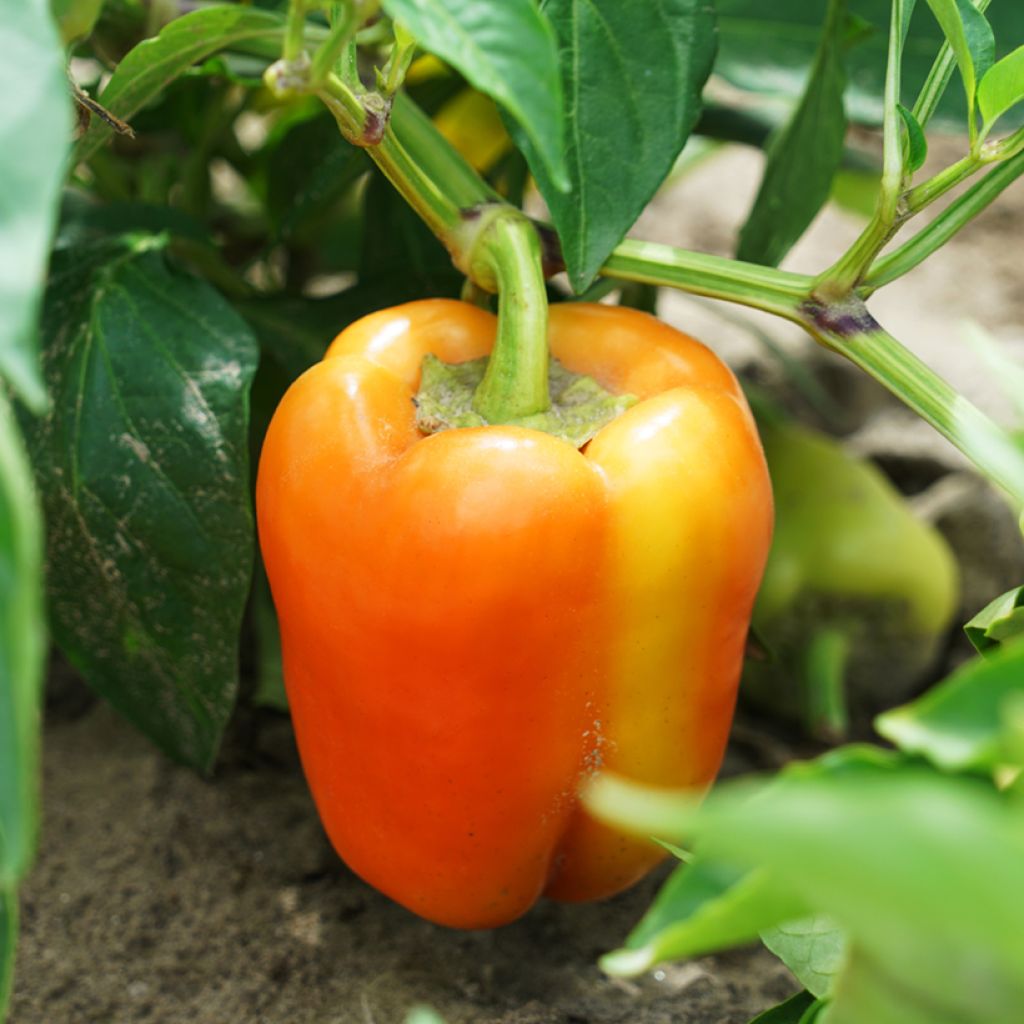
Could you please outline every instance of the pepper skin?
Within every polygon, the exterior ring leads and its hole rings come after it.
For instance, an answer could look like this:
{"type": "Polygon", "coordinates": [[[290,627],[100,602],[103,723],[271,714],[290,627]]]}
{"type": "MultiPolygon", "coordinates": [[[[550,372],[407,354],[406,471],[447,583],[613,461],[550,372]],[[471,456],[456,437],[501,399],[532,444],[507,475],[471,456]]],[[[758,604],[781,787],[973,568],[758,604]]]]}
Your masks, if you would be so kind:
{"type": "Polygon", "coordinates": [[[425,353],[455,363],[488,354],[497,328],[493,315],[460,302],[430,299],[378,312],[351,325],[334,341],[324,359],[293,384],[273,417],[262,451],[256,492],[260,541],[280,621],[286,684],[303,765],[326,831],[345,862],[365,880],[427,920],[463,928],[497,927],[522,915],[542,894],[569,901],[604,898],[633,884],[664,856],[655,844],[618,834],[589,817],[575,799],[581,781],[601,767],[653,785],[706,788],[719,767],[732,715],[751,608],[769,549],[772,521],[770,484],[754,422],[730,371],[706,347],[643,313],[610,306],[565,304],[550,309],[551,352],[568,368],[641,400],[600,431],[582,451],[546,433],[512,426],[449,430],[425,438],[415,426],[413,399],[425,353]]]}

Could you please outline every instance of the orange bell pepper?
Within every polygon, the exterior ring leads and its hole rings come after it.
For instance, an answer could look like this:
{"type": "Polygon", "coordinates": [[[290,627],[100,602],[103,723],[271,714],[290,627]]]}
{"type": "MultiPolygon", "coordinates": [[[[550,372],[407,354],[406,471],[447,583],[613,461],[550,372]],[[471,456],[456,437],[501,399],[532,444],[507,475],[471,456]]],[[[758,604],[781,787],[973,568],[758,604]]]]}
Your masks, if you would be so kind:
{"type": "Polygon", "coordinates": [[[454,363],[487,355],[494,341],[496,318],[475,306],[433,299],[381,311],[352,324],[334,341],[324,359],[292,385],[273,418],[261,456],[256,494],[260,541],[280,621],[286,684],[304,769],[327,833],[345,862],[364,879],[418,915],[464,929],[501,925],[523,914],[542,894],[569,901],[606,897],[631,885],[664,856],[655,844],[627,837],[590,818],[576,801],[580,782],[602,767],[654,785],[706,787],[718,769],[729,729],[751,609],[771,541],[772,501],[764,457],[749,410],[731,373],[706,347],[644,313],[602,305],[566,304],[550,308],[549,347],[565,367],[641,400],[606,426],[581,450],[546,433],[509,425],[449,430],[426,437],[417,430],[413,400],[426,353],[454,363]]]}

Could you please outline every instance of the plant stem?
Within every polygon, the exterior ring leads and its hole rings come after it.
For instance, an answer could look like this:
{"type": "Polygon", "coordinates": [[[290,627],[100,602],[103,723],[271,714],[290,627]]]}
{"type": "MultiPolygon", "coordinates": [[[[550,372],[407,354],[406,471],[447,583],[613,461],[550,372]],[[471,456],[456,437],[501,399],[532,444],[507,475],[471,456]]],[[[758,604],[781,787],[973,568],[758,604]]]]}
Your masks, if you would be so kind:
{"type": "Polygon", "coordinates": [[[982,148],[982,159],[986,162],[1009,159],[1024,151],[1024,126],[1010,135],[999,141],[982,148]]]}
{"type": "Polygon", "coordinates": [[[626,240],[618,245],[599,272],[603,276],[677,288],[689,293],[734,302],[800,322],[799,306],[810,294],[812,278],[760,265],[681,249],[655,243],[626,240]]]}
{"type": "Polygon", "coordinates": [[[858,298],[851,297],[843,302],[826,306],[813,299],[803,306],[804,326],[819,342],[849,359],[892,392],[963,452],[994,482],[1005,490],[1018,506],[1024,505],[1024,455],[1007,434],[881,327],[858,298]]]}
{"type": "Polygon", "coordinates": [[[815,283],[815,293],[827,301],[849,294],[859,283],[872,262],[899,227],[900,199],[904,185],[904,160],[901,121],[898,109],[900,91],[903,36],[904,0],[892,0],[885,87],[883,133],[883,170],[878,201],[872,217],[864,231],[851,248],[831,267],[818,277],[815,283]]]}
{"type": "Polygon", "coordinates": [[[306,10],[306,0],[291,0],[289,5],[284,39],[282,50],[282,59],[289,63],[298,59],[304,51],[304,41],[306,10]]]}
{"type": "Polygon", "coordinates": [[[969,154],[909,191],[905,197],[906,216],[910,216],[918,212],[973,174],[981,165],[979,158],[969,154]]]}
{"type": "Polygon", "coordinates": [[[805,724],[812,735],[828,741],[837,742],[846,735],[849,723],[849,713],[845,679],[850,653],[850,640],[838,629],[825,627],[812,635],[804,652],[802,679],[805,698],[803,710],[805,724]]]}
{"type": "Polygon", "coordinates": [[[341,12],[331,27],[325,40],[320,44],[313,57],[310,72],[311,85],[315,88],[332,72],[359,28],[376,9],[377,4],[371,0],[350,0],[342,6],[341,12]]]}
{"type": "Polygon", "coordinates": [[[367,133],[367,125],[368,113],[364,103],[339,76],[332,72],[328,74],[315,92],[334,117],[343,136],[351,143],[357,145],[366,145],[362,140],[367,133]]]}
{"type": "Polygon", "coordinates": [[[440,133],[432,121],[416,103],[400,92],[395,96],[390,119],[390,131],[409,152],[415,154],[415,160],[424,173],[435,182],[443,184],[444,192],[455,206],[466,208],[486,203],[501,202],[501,198],[440,133]]]}
{"type": "Polygon", "coordinates": [[[1009,185],[1024,173],[1024,151],[994,168],[916,235],[891,253],[874,263],[865,278],[862,293],[865,298],[874,290],[906,274],[939,248],[983,210],[1009,185]]]}
{"type": "Polygon", "coordinates": [[[547,302],[539,239],[533,223],[522,213],[510,207],[499,206],[475,213],[471,221],[483,219],[469,251],[468,263],[474,279],[493,276],[498,292],[498,329],[495,344],[483,379],[474,395],[473,408],[491,423],[505,423],[546,411],[550,406],[548,380],[547,302]]]}

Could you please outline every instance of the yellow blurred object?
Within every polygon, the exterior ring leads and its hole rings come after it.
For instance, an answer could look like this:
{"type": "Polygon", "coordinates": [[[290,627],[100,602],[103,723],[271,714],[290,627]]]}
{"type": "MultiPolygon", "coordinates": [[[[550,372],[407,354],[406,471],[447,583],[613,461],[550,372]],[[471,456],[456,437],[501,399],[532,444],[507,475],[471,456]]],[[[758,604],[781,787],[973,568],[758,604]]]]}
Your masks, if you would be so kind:
{"type": "Polygon", "coordinates": [[[409,68],[405,78],[406,84],[416,84],[436,78],[451,74],[448,66],[434,56],[428,54],[416,59],[409,68]]]}
{"type": "Polygon", "coordinates": [[[456,95],[439,110],[434,119],[435,125],[448,142],[478,171],[487,172],[512,148],[512,142],[503,124],[497,108],[493,101],[482,93],[467,88],[456,95]]]}

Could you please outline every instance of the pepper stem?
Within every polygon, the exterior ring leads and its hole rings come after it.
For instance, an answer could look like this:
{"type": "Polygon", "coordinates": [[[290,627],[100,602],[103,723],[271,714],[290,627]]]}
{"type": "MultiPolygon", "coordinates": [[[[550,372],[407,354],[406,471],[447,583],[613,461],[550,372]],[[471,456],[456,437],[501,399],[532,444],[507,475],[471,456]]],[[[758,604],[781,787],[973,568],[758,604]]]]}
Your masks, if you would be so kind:
{"type": "Polygon", "coordinates": [[[465,270],[472,279],[498,292],[498,329],[495,344],[483,379],[474,394],[473,407],[488,423],[506,423],[543,412],[550,408],[548,380],[547,300],[539,240],[532,222],[518,210],[504,205],[495,205],[465,211],[462,231],[471,233],[465,270]]]}

